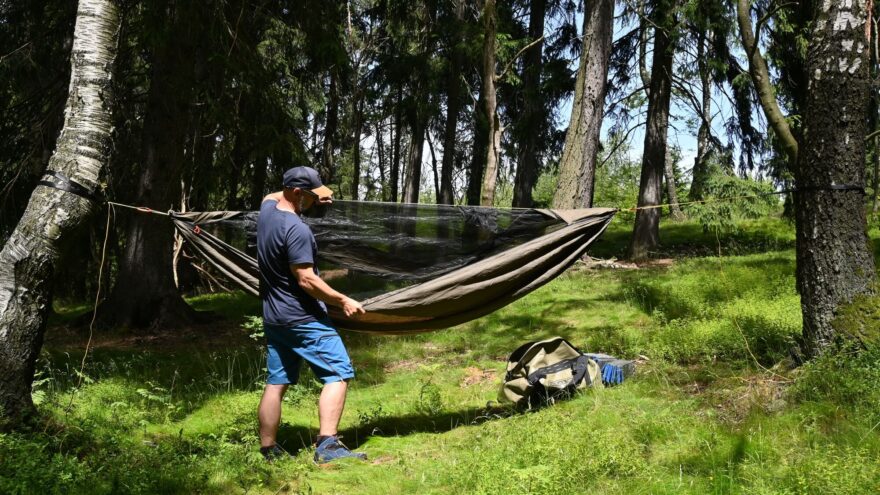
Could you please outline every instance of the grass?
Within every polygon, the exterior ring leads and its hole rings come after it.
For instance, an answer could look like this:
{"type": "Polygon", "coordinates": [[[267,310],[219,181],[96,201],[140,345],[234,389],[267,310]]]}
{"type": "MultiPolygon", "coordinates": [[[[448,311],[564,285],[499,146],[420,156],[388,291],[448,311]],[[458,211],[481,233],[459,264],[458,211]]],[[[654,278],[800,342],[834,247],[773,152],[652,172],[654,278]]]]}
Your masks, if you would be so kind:
{"type": "MultiPolygon", "coordinates": [[[[260,346],[243,331],[228,346],[185,341],[169,346],[100,346],[87,363],[80,388],[76,347],[44,351],[34,395],[45,418],[33,432],[0,435],[0,493],[397,493],[478,494],[514,493],[729,494],[880,493],[880,352],[829,356],[792,371],[787,365],[788,349],[801,330],[799,302],[795,289],[791,226],[777,220],[748,224],[737,234],[716,238],[692,224],[663,225],[664,249],[678,259],[672,267],[636,270],[589,270],[577,265],[549,285],[491,315],[456,328],[418,336],[382,337],[344,334],[357,370],[341,427],[345,442],[369,454],[371,461],[318,467],[312,464],[310,443],[317,430],[315,403],[320,388],[308,375],[287,396],[279,441],[295,458],[267,466],[258,455],[255,413],[264,373],[260,346]],[[589,391],[569,401],[528,414],[511,414],[495,404],[506,355],[522,342],[560,334],[585,350],[642,358],[638,374],[623,386],[589,391]]],[[[260,309],[246,295],[207,295],[191,301],[197,308],[221,313],[235,325],[260,309]]],[[[626,248],[626,225],[614,226],[594,253],[609,256],[626,248]]]]}

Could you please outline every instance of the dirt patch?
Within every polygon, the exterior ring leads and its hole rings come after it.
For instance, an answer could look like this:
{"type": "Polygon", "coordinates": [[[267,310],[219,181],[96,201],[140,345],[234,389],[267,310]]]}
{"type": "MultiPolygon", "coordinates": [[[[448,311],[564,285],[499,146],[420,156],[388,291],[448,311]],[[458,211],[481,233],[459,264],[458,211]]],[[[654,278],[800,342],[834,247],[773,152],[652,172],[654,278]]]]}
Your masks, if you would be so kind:
{"type": "MultiPolygon", "coordinates": [[[[201,349],[239,348],[251,345],[262,345],[262,342],[251,339],[246,331],[234,322],[219,321],[211,323],[200,324],[178,329],[151,329],[107,332],[94,330],[90,346],[93,349],[118,349],[122,350],[139,349],[148,349],[152,351],[174,351],[183,348],[197,347],[201,349]]],[[[89,338],[88,330],[66,326],[55,326],[47,329],[45,340],[46,347],[62,351],[84,349],[89,338]]]]}
{"type": "Polygon", "coordinates": [[[495,370],[484,370],[474,367],[469,367],[465,369],[466,375],[460,385],[461,388],[465,388],[477,384],[492,381],[494,382],[497,376],[495,370]]]}
{"type": "Polygon", "coordinates": [[[589,270],[600,269],[625,270],[635,270],[643,268],[668,268],[674,265],[675,260],[671,258],[665,258],[651,259],[635,262],[624,260],[619,260],[615,258],[605,259],[594,258],[587,256],[580,261],[582,262],[577,265],[589,270]]]}
{"type": "Polygon", "coordinates": [[[371,461],[371,464],[375,465],[379,465],[388,464],[392,462],[396,461],[396,458],[392,456],[388,455],[383,455],[378,457],[371,461]]]}
{"type": "Polygon", "coordinates": [[[406,360],[398,361],[392,363],[386,364],[382,369],[387,373],[391,373],[403,371],[413,371],[417,369],[426,362],[423,360],[410,359],[406,360]]]}
{"type": "Polygon", "coordinates": [[[732,386],[710,391],[710,402],[713,403],[721,419],[731,423],[739,423],[745,420],[752,411],[761,411],[767,415],[781,411],[786,407],[785,390],[790,382],[780,377],[772,375],[753,375],[737,378],[737,383],[732,386]]]}

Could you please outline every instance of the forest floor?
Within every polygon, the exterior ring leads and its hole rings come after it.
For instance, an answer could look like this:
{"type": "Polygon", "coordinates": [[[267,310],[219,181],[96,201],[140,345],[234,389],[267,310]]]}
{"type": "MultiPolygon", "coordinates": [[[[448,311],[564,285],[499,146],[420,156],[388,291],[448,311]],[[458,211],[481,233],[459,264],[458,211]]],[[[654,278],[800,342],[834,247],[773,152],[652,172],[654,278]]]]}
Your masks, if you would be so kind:
{"type": "MultiPolygon", "coordinates": [[[[257,451],[256,410],[265,374],[262,350],[245,318],[260,313],[257,301],[240,293],[192,297],[191,305],[220,314],[218,323],[147,336],[123,331],[98,335],[84,369],[79,368],[86,336],[67,328],[65,321],[90,309],[86,306],[59,306],[39,366],[34,396],[45,418],[34,432],[0,435],[0,493],[133,493],[504,494],[508,493],[721,494],[880,493],[880,351],[869,351],[858,356],[832,355],[795,368],[788,353],[800,333],[800,308],[794,282],[794,228],[780,219],[745,223],[738,232],[716,236],[691,223],[662,225],[663,248],[657,257],[672,260],[645,267],[579,263],[557,280],[492,315],[454,328],[417,336],[376,337],[347,333],[343,335],[357,369],[341,427],[345,444],[369,454],[369,461],[314,466],[310,444],[317,427],[315,403],[319,388],[309,373],[287,395],[279,441],[294,458],[266,465],[257,451]],[[513,415],[495,403],[507,355],[521,343],[555,335],[564,336],[583,350],[639,360],[638,374],[619,387],[591,390],[536,412],[513,415]]],[[[622,255],[630,225],[614,224],[590,254],[603,259],[622,255]]]]}

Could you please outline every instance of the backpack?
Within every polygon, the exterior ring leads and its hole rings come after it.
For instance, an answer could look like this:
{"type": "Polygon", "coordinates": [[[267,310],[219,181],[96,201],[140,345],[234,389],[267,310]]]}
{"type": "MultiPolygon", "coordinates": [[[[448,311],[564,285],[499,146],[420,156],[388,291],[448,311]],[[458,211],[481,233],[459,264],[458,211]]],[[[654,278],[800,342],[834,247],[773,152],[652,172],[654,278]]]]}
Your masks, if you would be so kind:
{"type": "Polygon", "coordinates": [[[576,390],[594,386],[602,386],[599,365],[560,336],[545,340],[526,343],[515,350],[508,359],[507,370],[501,389],[500,400],[514,403],[517,407],[529,409],[571,396],[576,390]]]}

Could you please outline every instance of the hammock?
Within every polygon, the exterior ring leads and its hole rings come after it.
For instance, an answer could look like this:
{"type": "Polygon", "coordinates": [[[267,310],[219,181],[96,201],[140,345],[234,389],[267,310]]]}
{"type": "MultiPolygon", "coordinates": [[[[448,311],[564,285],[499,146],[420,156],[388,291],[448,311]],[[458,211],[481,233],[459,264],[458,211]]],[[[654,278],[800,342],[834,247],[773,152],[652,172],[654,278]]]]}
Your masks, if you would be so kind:
{"type": "MultiPolygon", "coordinates": [[[[579,258],[607,227],[617,210],[605,208],[574,210],[515,209],[336,201],[324,217],[303,219],[310,225],[318,243],[319,266],[322,270],[342,268],[347,270],[349,282],[357,282],[345,293],[370,296],[361,301],[367,313],[357,318],[348,318],[337,308],[330,308],[330,316],[338,327],[354,331],[377,334],[408,334],[451,327],[486,315],[522,297],[558,276],[579,258]]],[[[170,213],[176,229],[186,242],[187,249],[206,260],[226,278],[251,294],[259,296],[259,272],[254,248],[257,212],[218,212],[170,213]]]]}

